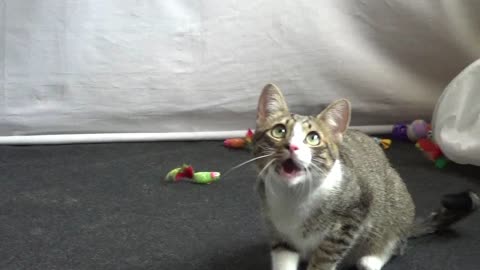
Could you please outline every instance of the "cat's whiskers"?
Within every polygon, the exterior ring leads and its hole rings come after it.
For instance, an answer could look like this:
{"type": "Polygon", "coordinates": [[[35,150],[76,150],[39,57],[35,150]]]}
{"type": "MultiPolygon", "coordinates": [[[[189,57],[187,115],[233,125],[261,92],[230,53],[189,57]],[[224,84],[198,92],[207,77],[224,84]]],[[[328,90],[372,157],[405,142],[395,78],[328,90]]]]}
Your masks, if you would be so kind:
{"type": "Polygon", "coordinates": [[[325,163],[327,160],[327,158],[321,155],[317,155],[319,156],[315,156],[314,158],[319,161],[325,163]]]}
{"type": "Polygon", "coordinates": [[[308,169],[308,164],[306,162],[302,161],[300,161],[300,162],[302,166],[305,171],[305,176],[304,183],[300,186],[302,186],[301,194],[305,194],[305,188],[309,189],[306,191],[309,191],[311,187],[310,188],[311,182],[309,179],[310,178],[311,180],[312,176],[308,169]],[[305,182],[309,182],[310,183],[305,183],[305,182]],[[308,184],[308,188],[307,186],[308,184]]]}
{"type": "Polygon", "coordinates": [[[323,175],[327,175],[327,171],[323,168],[321,168],[315,164],[315,161],[319,162],[321,164],[326,164],[322,162],[320,162],[315,158],[313,158],[311,163],[309,164],[316,168],[319,172],[319,173],[323,175]]]}
{"type": "Polygon", "coordinates": [[[314,163],[312,159],[312,162],[310,164],[313,168],[313,169],[317,170],[320,174],[323,174],[324,172],[324,170],[317,165],[316,166],[315,161],[314,163]]]}
{"type": "MultiPolygon", "coordinates": [[[[257,179],[264,176],[261,176],[265,173],[269,174],[268,173],[268,169],[269,171],[271,169],[271,165],[278,159],[274,158],[265,165],[262,169],[257,176],[257,179]]],[[[273,194],[276,198],[277,196],[277,194],[275,190],[275,184],[270,183],[271,182],[273,178],[271,177],[267,177],[263,179],[267,179],[265,180],[269,182],[270,190],[272,191],[272,196],[273,194]]]]}
{"type": "Polygon", "coordinates": [[[315,186],[314,179],[314,177],[313,172],[309,169],[310,177],[310,182],[309,191],[309,195],[313,190],[315,186]]]}
{"type": "Polygon", "coordinates": [[[307,194],[309,194],[311,190],[312,180],[312,175],[308,167],[305,167],[306,174],[305,177],[305,181],[307,182],[309,182],[304,185],[304,188],[307,188],[307,194]]]}
{"type": "Polygon", "coordinates": [[[241,167],[259,159],[260,159],[272,156],[276,153],[273,152],[268,154],[267,154],[257,157],[251,159],[241,163],[240,164],[233,167],[228,170],[223,174],[223,178],[225,178],[225,176],[229,174],[233,171],[241,167]]]}
{"type": "Polygon", "coordinates": [[[269,166],[271,166],[273,162],[277,160],[278,159],[274,158],[268,162],[262,169],[259,173],[258,172],[257,178],[262,177],[262,175],[265,171],[265,170],[269,168],[269,166]]]}
{"type": "Polygon", "coordinates": [[[262,150],[267,151],[272,151],[272,148],[267,145],[260,145],[262,144],[256,146],[256,147],[262,150]]]}

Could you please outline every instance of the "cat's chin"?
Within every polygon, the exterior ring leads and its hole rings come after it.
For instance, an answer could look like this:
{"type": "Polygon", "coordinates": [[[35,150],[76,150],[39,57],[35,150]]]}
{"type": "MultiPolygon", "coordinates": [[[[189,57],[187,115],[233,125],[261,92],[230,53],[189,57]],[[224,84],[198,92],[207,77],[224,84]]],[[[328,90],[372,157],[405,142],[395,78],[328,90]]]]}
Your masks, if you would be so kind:
{"type": "Polygon", "coordinates": [[[286,181],[288,185],[292,186],[300,183],[304,181],[305,179],[306,172],[304,168],[299,166],[296,162],[291,159],[288,159],[282,163],[279,170],[279,175],[286,181]]]}
{"type": "Polygon", "coordinates": [[[283,178],[287,185],[290,186],[294,186],[304,182],[306,178],[304,172],[299,172],[295,174],[289,174],[283,172],[283,170],[280,174],[281,178],[283,178]]]}

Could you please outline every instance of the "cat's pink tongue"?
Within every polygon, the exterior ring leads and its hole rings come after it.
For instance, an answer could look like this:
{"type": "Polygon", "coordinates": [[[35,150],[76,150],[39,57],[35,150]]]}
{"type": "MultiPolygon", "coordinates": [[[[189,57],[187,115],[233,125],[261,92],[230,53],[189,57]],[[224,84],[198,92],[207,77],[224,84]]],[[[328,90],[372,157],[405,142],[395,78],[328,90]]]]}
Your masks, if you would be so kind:
{"type": "Polygon", "coordinates": [[[284,172],[289,175],[296,174],[300,169],[294,162],[292,159],[287,159],[286,161],[282,163],[282,167],[284,172]]]}

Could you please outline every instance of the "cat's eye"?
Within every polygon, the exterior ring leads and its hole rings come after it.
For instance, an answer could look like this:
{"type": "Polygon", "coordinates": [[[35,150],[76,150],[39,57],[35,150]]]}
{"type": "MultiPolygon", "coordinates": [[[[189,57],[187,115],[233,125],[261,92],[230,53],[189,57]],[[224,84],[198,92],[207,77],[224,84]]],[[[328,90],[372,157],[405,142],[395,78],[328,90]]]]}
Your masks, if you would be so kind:
{"type": "Polygon", "coordinates": [[[306,137],[305,139],[308,144],[314,146],[319,145],[320,143],[320,137],[318,133],[316,132],[310,132],[306,137]]]}
{"type": "Polygon", "coordinates": [[[280,124],[277,124],[271,131],[271,135],[276,138],[284,138],[286,135],[286,127],[284,125],[280,124]]]}

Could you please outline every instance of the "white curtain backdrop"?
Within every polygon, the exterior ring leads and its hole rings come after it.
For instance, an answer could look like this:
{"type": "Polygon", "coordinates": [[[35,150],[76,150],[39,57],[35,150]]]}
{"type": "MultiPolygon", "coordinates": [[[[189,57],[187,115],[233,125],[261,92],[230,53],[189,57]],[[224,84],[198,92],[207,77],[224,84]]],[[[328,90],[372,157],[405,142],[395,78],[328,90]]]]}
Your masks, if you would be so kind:
{"type": "Polygon", "coordinates": [[[283,89],[293,111],[301,113],[317,113],[334,98],[347,97],[353,102],[353,125],[380,125],[418,118],[430,118],[436,102],[444,87],[464,68],[480,56],[480,1],[428,1],[406,0],[361,1],[339,0],[268,0],[264,1],[212,0],[62,0],[2,0],[0,6],[0,136],[43,134],[125,133],[208,132],[242,130],[253,127],[257,100],[261,87],[271,81],[283,89]]]}

